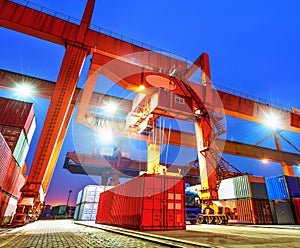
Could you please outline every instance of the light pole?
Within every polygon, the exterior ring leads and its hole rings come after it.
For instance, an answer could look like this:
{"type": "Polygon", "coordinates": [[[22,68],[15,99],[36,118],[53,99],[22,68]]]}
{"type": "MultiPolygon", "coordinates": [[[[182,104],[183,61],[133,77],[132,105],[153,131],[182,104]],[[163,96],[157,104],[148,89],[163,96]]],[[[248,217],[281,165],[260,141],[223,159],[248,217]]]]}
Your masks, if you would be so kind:
{"type": "Polygon", "coordinates": [[[66,203],[67,207],[68,207],[70,196],[72,192],[72,190],[69,190],[68,198],[67,201],[67,205],[66,203]]]}

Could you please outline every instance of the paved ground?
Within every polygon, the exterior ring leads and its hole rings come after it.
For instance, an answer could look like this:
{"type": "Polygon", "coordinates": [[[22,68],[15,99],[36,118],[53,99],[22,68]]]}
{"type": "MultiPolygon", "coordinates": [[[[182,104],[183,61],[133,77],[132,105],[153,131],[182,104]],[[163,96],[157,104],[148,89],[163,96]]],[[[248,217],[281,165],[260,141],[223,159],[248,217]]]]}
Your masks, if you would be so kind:
{"type": "Polygon", "coordinates": [[[131,248],[141,247],[145,248],[152,247],[165,247],[145,241],[129,237],[107,232],[97,229],[74,224],[69,220],[57,220],[55,221],[51,220],[49,221],[38,221],[27,225],[23,227],[16,228],[12,230],[1,231],[0,236],[0,247],[11,248],[51,248],[59,248],[74,247],[78,248],[83,247],[100,247],[98,248],[107,247],[116,248],[133,247],[131,248]]]}
{"type": "MultiPolygon", "coordinates": [[[[208,244],[212,246],[219,246],[232,248],[237,247],[249,248],[256,247],[277,247],[300,248],[300,226],[260,226],[231,225],[222,226],[216,225],[207,225],[203,224],[201,225],[188,225],[186,231],[172,231],[165,233],[166,236],[189,240],[196,242],[200,242],[208,244]]],[[[150,232],[152,233],[159,234],[158,232],[150,232]]]]}
{"type": "Polygon", "coordinates": [[[175,240],[185,240],[187,244],[182,244],[182,247],[200,247],[192,244],[201,244],[205,247],[227,247],[231,248],[239,247],[243,248],[262,247],[277,247],[300,248],[300,226],[248,226],[242,225],[238,226],[198,225],[188,225],[186,230],[176,231],[152,232],[142,233],[113,227],[112,230],[130,233],[131,237],[101,230],[106,227],[92,222],[77,222],[77,225],[71,220],[48,220],[46,221],[38,221],[19,228],[11,229],[0,229],[0,247],[14,248],[33,247],[44,247],[42,248],[55,247],[109,247],[116,248],[120,247],[124,248],[129,247],[141,247],[145,248],[152,247],[173,247],[166,244],[175,240]],[[152,239],[163,237],[167,239],[164,246],[136,238],[141,234],[146,235],[152,239]]]}

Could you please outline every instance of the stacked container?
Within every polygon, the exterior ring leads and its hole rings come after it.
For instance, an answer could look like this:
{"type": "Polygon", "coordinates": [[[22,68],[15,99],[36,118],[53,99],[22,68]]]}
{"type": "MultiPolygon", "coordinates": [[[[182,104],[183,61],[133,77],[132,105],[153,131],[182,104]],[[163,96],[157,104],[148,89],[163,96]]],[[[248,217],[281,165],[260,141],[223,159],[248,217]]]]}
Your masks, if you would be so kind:
{"type": "Polygon", "coordinates": [[[281,224],[295,224],[295,220],[299,224],[300,217],[299,212],[300,212],[299,205],[300,191],[300,187],[299,178],[291,176],[276,176],[272,177],[266,177],[266,183],[268,194],[270,201],[273,219],[274,223],[281,224]]]}
{"type": "Polygon", "coordinates": [[[228,221],[234,223],[257,224],[272,224],[272,218],[271,211],[266,188],[265,180],[263,177],[259,177],[250,175],[246,175],[237,177],[223,180],[220,184],[218,192],[220,201],[224,207],[228,207],[235,210],[237,219],[233,220],[228,221]]]}
{"type": "Polygon", "coordinates": [[[5,224],[9,223],[12,216],[13,215],[17,205],[17,201],[20,196],[20,190],[25,182],[25,175],[26,171],[22,170],[29,148],[36,126],[34,115],[33,104],[0,97],[0,144],[0,220],[0,224],[5,224]]]}
{"type": "Polygon", "coordinates": [[[144,174],[103,193],[102,192],[100,199],[96,219],[96,223],[103,224],[112,225],[139,230],[183,230],[186,228],[185,223],[185,209],[184,198],[185,193],[184,186],[184,182],[180,177],[157,175],[150,175],[144,174]]]}
{"type": "Polygon", "coordinates": [[[79,191],[77,198],[76,205],[75,213],[74,214],[74,218],[75,220],[88,221],[95,221],[98,207],[98,205],[100,194],[106,190],[113,188],[115,186],[107,186],[91,185],[87,185],[83,190],[79,191]]]}

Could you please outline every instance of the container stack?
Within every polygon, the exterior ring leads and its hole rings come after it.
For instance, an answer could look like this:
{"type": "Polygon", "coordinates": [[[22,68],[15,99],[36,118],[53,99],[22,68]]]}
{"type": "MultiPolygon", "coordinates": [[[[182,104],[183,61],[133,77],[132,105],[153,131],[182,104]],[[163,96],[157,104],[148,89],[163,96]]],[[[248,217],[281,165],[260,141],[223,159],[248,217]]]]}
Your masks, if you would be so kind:
{"type": "Polygon", "coordinates": [[[100,199],[96,219],[96,223],[118,226],[138,230],[183,230],[186,228],[185,221],[185,213],[184,196],[185,192],[184,187],[184,181],[179,177],[172,176],[154,175],[143,174],[142,175],[102,193],[100,199]]]}
{"type": "Polygon", "coordinates": [[[17,164],[21,168],[25,161],[34,132],[36,128],[36,124],[33,107],[33,103],[30,103],[3,98],[0,97],[0,131],[5,139],[13,154],[13,156],[17,164]]]}
{"type": "Polygon", "coordinates": [[[218,192],[220,201],[224,207],[227,207],[235,210],[236,214],[236,219],[228,221],[231,223],[258,224],[272,224],[272,220],[271,211],[266,188],[265,179],[262,177],[248,175],[247,175],[226,179],[221,182],[218,192]]]}
{"type": "Polygon", "coordinates": [[[26,167],[25,160],[28,153],[30,143],[36,128],[36,124],[34,115],[33,104],[0,97],[0,144],[0,221],[0,225],[7,224],[9,223],[15,211],[20,194],[20,188],[24,185],[26,178],[25,179],[26,167]]]}
{"type": "Polygon", "coordinates": [[[74,220],[87,221],[95,221],[98,207],[98,205],[100,194],[106,190],[113,188],[115,186],[107,186],[91,185],[87,185],[83,190],[79,191],[78,196],[77,195],[76,207],[74,215],[74,220]]]}
{"type": "Polygon", "coordinates": [[[298,177],[288,176],[276,176],[272,177],[266,177],[266,183],[268,195],[270,202],[272,213],[273,222],[277,224],[300,224],[300,185],[298,177]]]}

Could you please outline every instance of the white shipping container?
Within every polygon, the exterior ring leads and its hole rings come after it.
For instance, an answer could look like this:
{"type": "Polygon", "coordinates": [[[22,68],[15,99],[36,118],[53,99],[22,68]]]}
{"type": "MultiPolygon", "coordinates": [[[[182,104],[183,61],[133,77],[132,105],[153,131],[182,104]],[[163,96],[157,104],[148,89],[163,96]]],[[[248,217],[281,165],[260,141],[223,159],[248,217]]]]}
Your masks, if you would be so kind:
{"type": "Polygon", "coordinates": [[[76,203],[76,205],[80,204],[82,199],[82,194],[83,190],[80,190],[78,193],[76,203]]]}
{"type": "Polygon", "coordinates": [[[74,220],[78,220],[79,212],[80,208],[80,204],[76,205],[76,206],[73,218],[74,220]]]}
{"type": "Polygon", "coordinates": [[[36,123],[35,116],[32,121],[31,125],[28,131],[27,136],[28,144],[30,145],[31,142],[35,131],[36,129],[36,123]]]}
{"type": "Polygon", "coordinates": [[[95,197],[97,185],[88,185],[83,189],[81,203],[84,202],[95,202],[95,197]]]}
{"type": "Polygon", "coordinates": [[[4,224],[9,224],[11,222],[12,218],[15,213],[17,206],[17,204],[18,200],[14,199],[16,198],[10,197],[8,204],[3,217],[4,217],[2,223],[1,222],[2,226],[4,224]]]}
{"type": "Polygon", "coordinates": [[[77,218],[77,220],[86,221],[95,221],[98,207],[98,203],[83,203],[81,204],[80,205],[79,210],[77,218]]]}
{"type": "Polygon", "coordinates": [[[25,140],[22,147],[21,152],[20,150],[19,157],[17,158],[15,158],[19,166],[22,167],[22,165],[23,165],[28,154],[29,148],[30,148],[28,143],[27,140],[25,140]]]}
{"type": "Polygon", "coordinates": [[[225,179],[221,181],[218,191],[219,199],[222,200],[235,199],[236,197],[234,187],[234,183],[233,178],[228,178],[230,179],[225,179]]]}

